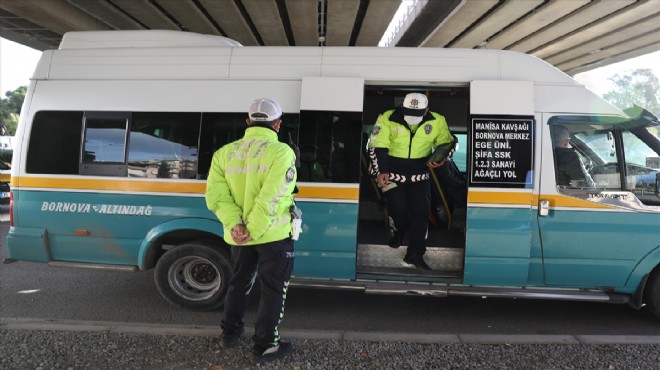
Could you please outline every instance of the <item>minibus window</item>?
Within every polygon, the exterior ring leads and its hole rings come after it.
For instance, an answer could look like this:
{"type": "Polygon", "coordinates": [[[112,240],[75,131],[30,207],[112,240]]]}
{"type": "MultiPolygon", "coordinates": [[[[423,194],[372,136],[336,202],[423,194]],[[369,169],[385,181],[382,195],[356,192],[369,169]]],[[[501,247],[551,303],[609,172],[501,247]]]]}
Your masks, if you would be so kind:
{"type": "Polygon", "coordinates": [[[123,163],[125,156],[125,139],[127,123],[127,119],[101,118],[89,118],[86,120],[85,133],[85,141],[83,149],[82,163],[123,163]]]}
{"type": "Polygon", "coordinates": [[[299,141],[300,155],[300,167],[298,171],[298,180],[305,182],[359,183],[360,159],[360,150],[362,138],[362,116],[360,112],[302,111],[300,117],[299,141]]]}
{"type": "MultiPolygon", "coordinates": [[[[630,131],[623,131],[622,134],[626,166],[626,180],[627,190],[634,192],[643,203],[649,205],[660,205],[660,199],[658,198],[657,179],[657,174],[660,173],[660,155],[638,136],[634,133],[630,131]]],[[[660,141],[657,136],[657,128],[641,128],[633,131],[639,134],[643,135],[644,139],[649,140],[651,144],[655,143],[657,148],[660,141]]]]}
{"type": "Polygon", "coordinates": [[[198,145],[201,115],[200,113],[145,112],[133,113],[129,140],[128,177],[187,179],[195,179],[197,174],[198,156],[198,145]]]}
{"type": "Polygon", "coordinates": [[[636,136],[632,133],[628,131],[624,131],[622,134],[623,138],[625,158],[626,158],[626,166],[634,166],[640,169],[644,167],[649,170],[657,170],[660,165],[660,156],[636,136]]]}
{"type": "MultiPolygon", "coordinates": [[[[202,120],[199,151],[198,179],[205,179],[207,178],[213,154],[224,145],[243,137],[246,127],[247,113],[202,113],[202,120]]],[[[283,142],[296,144],[297,132],[299,121],[299,114],[285,113],[281,116],[282,122],[278,136],[279,140],[283,142]]]]}
{"type": "MultiPolygon", "coordinates": [[[[279,141],[284,142],[290,145],[298,146],[299,121],[300,115],[296,114],[284,113],[281,118],[282,120],[278,134],[279,141]]],[[[299,161],[299,154],[297,160],[299,161]]]]}
{"type": "Polygon", "coordinates": [[[78,174],[79,168],[79,160],[83,115],[83,111],[40,111],[35,114],[28,149],[26,167],[26,173],[43,174],[78,174]]]}
{"type": "Polygon", "coordinates": [[[611,128],[599,130],[590,130],[574,133],[571,139],[571,143],[576,149],[580,156],[581,161],[594,182],[593,187],[609,190],[621,190],[621,178],[616,146],[614,139],[614,134],[611,128]]]}
{"type": "Polygon", "coordinates": [[[130,112],[110,112],[86,111],[84,115],[84,121],[83,144],[80,154],[79,174],[83,175],[102,176],[110,176],[125,177],[127,174],[126,157],[126,149],[127,131],[130,120],[130,112]]]}
{"type": "Polygon", "coordinates": [[[644,205],[660,206],[660,201],[658,185],[660,178],[660,137],[658,128],[638,125],[633,121],[616,123],[612,125],[602,124],[599,120],[576,116],[574,117],[555,117],[549,122],[555,155],[555,172],[559,191],[574,196],[589,198],[595,188],[600,191],[628,191],[633,193],[644,205]],[[566,137],[569,138],[562,145],[571,150],[579,161],[575,161],[586,174],[587,179],[578,180],[572,177],[576,172],[561,167],[571,162],[560,158],[560,150],[568,151],[569,149],[558,149],[566,137]],[[586,192],[574,191],[577,189],[592,189],[586,192]]]}
{"type": "Polygon", "coordinates": [[[246,123],[247,113],[202,113],[202,119],[200,141],[199,148],[198,179],[205,179],[207,178],[213,154],[222,146],[235,140],[242,137],[247,126],[246,123]]]}
{"type": "Polygon", "coordinates": [[[611,126],[584,125],[579,122],[572,122],[564,117],[559,124],[551,124],[550,130],[553,147],[556,181],[559,189],[597,189],[621,190],[621,178],[618,162],[617,149],[614,138],[614,132],[611,126]]]}

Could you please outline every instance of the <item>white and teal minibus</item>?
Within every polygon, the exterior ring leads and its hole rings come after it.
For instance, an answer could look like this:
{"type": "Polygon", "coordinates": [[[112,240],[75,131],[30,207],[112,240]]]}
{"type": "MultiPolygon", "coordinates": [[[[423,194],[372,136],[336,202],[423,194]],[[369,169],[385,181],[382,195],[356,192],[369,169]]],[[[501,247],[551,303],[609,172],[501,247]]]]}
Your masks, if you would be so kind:
{"type": "Polygon", "coordinates": [[[154,270],[155,282],[166,301],[185,308],[209,310],[221,307],[231,271],[229,247],[222,240],[222,226],[204,204],[205,181],[213,152],[244,133],[247,106],[253,99],[266,96],[281,101],[284,111],[281,139],[301,148],[297,202],[303,213],[303,231],[297,243],[293,285],[360,290],[368,293],[450,295],[579,300],[625,303],[660,314],[660,140],[658,119],[644,110],[622,112],[559,70],[532,56],[511,51],[420,48],[333,47],[245,47],[221,37],[174,31],[101,31],[66,33],[59,49],[44,51],[31,80],[21,114],[12,165],[8,263],[21,260],[47,263],[51,266],[133,271],[154,270]],[[460,144],[452,160],[465,184],[456,191],[439,170],[432,175],[434,206],[429,219],[426,259],[433,271],[419,270],[402,263],[405,247],[394,249],[387,247],[388,217],[382,194],[369,175],[365,147],[378,114],[401,103],[403,96],[411,90],[427,94],[431,110],[444,115],[460,144]],[[563,181],[551,133],[556,126],[562,126],[589,179],[563,181]]]}

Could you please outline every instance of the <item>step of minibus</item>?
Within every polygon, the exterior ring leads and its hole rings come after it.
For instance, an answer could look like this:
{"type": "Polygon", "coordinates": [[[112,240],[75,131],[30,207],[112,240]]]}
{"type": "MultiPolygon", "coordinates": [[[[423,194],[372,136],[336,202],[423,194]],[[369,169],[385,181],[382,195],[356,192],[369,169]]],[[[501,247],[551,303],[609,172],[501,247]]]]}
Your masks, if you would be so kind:
{"type": "Polygon", "coordinates": [[[406,264],[406,265],[398,268],[384,267],[371,267],[357,266],[356,272],[358,277],[362,279],[407,281],[414,282],[460,282],[462,278],[462,271],[458,270],[446,270],[433,268],[432,270],[428,271],[416,268],[414,266],[406,264]]]}
{"type": "Polygon", "coordinates": [[[429,276],[440,276],[454,278],[458,278],[462,276],[463,259],[464,250],[458,248],[428,247],[424,258],[427,263],[432,269],[432,271],[424,271],[413,267],[403,262],[406,251],[406,246],[402,246],[398,248],[394,249],[386,245],[374,244],[359,244],[357,256],[357,273],[372,274],[416,276],[420,275],[429,276]]]}

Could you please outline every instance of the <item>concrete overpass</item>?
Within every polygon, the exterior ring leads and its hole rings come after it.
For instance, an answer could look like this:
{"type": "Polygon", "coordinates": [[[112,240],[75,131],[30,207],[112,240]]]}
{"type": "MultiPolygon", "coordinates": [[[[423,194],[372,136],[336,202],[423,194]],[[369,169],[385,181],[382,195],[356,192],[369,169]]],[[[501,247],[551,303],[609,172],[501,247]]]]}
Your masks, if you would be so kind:
{"type": "MultiPolygon", "coordinates": [[[[57,48],[64,33],[70,31],[95,30],[173,29],[231,37],[244,45],[337,46],[377,46],[402,0],[0,0],[0,36],[39,50],[57,48]]],[[[530,53],[545,60],[570,74],[574,74],[651,52],[660,50],[660,0],[419,0],[409,19],[409,27],[403,27],[395,41],[394,46],[505,49],[530,53]]]]}

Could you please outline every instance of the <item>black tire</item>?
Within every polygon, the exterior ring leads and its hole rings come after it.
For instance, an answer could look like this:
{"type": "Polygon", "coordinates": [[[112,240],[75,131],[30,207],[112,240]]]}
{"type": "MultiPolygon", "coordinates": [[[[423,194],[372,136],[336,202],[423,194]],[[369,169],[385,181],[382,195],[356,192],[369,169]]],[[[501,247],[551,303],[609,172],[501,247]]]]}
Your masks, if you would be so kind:
{"type": "Polygon", "coordinates": [[[660,319],[660,268],[655,268],[650,275],[647,281],[644,292],[644,302],[646,306],[650,311],[653,315],[660,319]]]}
{"type": "Polygon", "coordinates": [[[159,292],[167,301],[176,306],[188,309],[203,311],[209,311],[218,309],[222,307],[232,272],[229,250],[225,247],[207,242],[189,242],[174,247],[168,251],[159,259],[155,269],[154,279],[159,292]]]}

